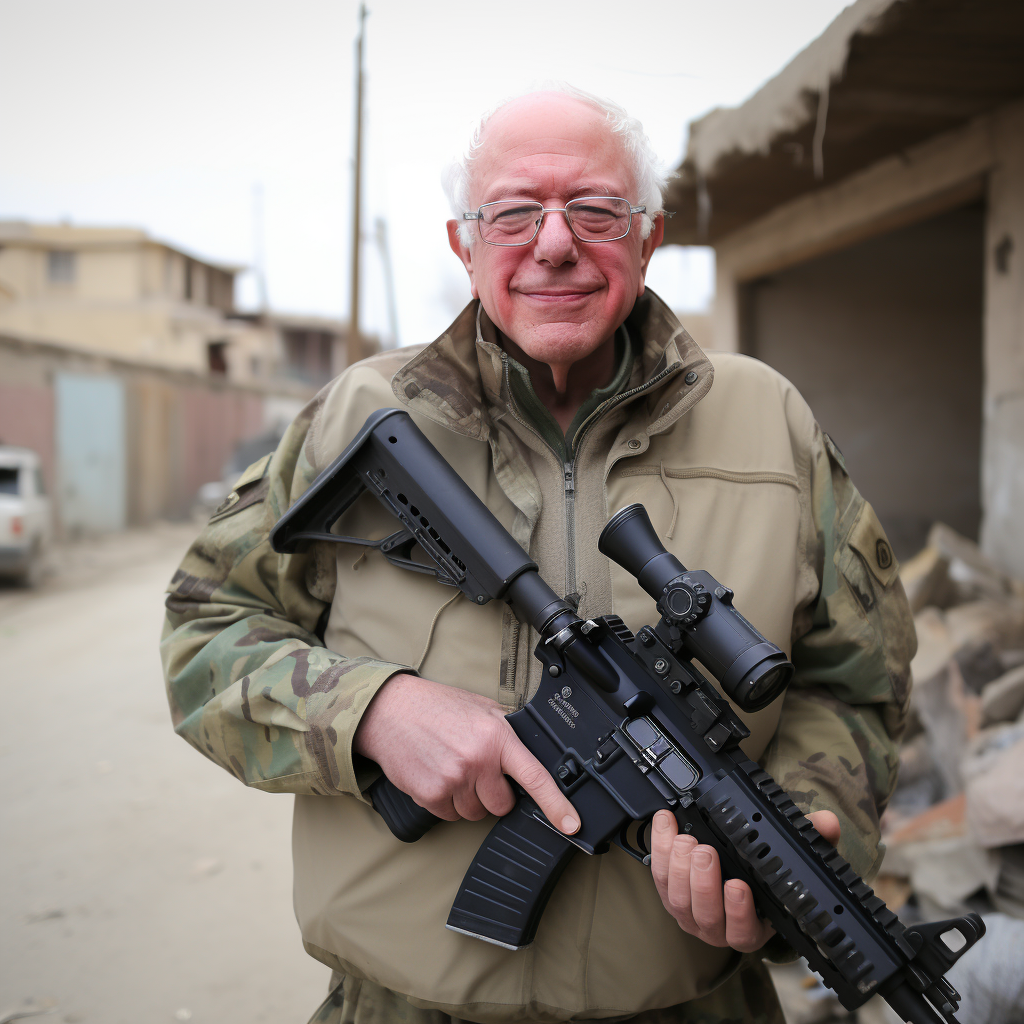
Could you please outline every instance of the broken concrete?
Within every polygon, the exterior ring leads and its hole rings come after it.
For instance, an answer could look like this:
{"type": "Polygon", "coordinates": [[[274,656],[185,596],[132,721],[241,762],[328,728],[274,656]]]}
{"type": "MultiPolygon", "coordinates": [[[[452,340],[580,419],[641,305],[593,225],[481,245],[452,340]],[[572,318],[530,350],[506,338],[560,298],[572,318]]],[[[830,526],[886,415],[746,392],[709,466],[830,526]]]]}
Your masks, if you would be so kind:
{"type": "Polygon", "coordinates": [[[903,562],[900,568],[900,578],[906,592],[912,611],[916,614],[926,607],[944,608],[953,604],[957,596],[957,589],[949,574],[949,559],[935,547],[928,546],[912,557],[903,562]]]}
{"type": "Polygon", "coordinates": [[[962,766],[967,802],[967,819],[971,833],[979,845],[985,848],[994,848],[1024,842],[1024,722],[1012,725],[997,726],[981,733],[972,744],[962,766]]]}
{"type": "Polygon", "coordinates": [[[943,523],[935,523],[928,536],[928,548],[935,550],[946,561],[948,576],[956,591],[956,602],[961,603],[984,598],[1002,600],[1022,593],[1018,585],[982,552],[978,545],[943,523]]]}
{"type": "Polygon", "coordinates": [[[990,643],[997,649],[1024,647],[1024,599],[1015,596],[1000,600],[990,598],[973,601],[950,608],[944,612],[945,623],[955,650],[974,644],[990,643]]]}
{"type": "Polygon", "coordinates": [[[985,727],[993,724],[1016,721],[1024,709],[1024,665],[1020,665],[986,685],[981,693],[981,726],[985,727]]]}
{"type": "Polygon", "coordinates": [[[998,854],[980,847],[968,834],[937,839],[929,839],[889,846],[883,861],[882,872],[887,875],[909,879],[913,891],[918,900],[925,899],[948,914],[963,913],[966,909],[965,900],[981,889],[994,889],[999,876],[1000,860],[998,854]]]}

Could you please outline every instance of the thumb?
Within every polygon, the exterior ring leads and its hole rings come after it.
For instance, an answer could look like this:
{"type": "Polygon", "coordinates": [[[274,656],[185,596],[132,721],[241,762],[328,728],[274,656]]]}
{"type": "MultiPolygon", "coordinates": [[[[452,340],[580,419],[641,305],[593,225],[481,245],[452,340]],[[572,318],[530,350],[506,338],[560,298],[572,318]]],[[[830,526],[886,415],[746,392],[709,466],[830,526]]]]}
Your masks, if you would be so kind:
{"type": "Polygon", "coordinates": [[[806,815],[822,837],[826,839],[833,847],[837,846],[840,836],[840,823],[838,818],[832,811],[822,810],[806,815]]]}

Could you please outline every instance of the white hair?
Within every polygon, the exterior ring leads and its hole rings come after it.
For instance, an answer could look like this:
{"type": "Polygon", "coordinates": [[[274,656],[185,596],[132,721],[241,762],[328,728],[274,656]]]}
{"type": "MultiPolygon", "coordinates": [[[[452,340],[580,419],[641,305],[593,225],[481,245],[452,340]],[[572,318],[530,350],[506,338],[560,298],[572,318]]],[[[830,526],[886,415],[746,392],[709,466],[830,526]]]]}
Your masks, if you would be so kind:
{"type": "Polygon", "coordinates": [[[469,146],[461,159],[452,160],[445,173],[442,183],[454,217],[457,221],[460,240],[468,247],[476,236],[469,222],[462,220],[463,213],[468,211],[470,185],[473,165],[483,145],[484,130],[491,118],[513,100],[543,92],[556,92],[575,98],[602,113],[611,132],[620,138],[635,175],[639,204],[646,207],[646,213],[642,215],[641,237],[647,238],[653,227],[653,218],[663,212],[663,195],[669,175],[663,170],[640,121],[630,115],[620,106],[563,82],[552,82],[508,98],[484,114],[474,129],[469,146]]]}

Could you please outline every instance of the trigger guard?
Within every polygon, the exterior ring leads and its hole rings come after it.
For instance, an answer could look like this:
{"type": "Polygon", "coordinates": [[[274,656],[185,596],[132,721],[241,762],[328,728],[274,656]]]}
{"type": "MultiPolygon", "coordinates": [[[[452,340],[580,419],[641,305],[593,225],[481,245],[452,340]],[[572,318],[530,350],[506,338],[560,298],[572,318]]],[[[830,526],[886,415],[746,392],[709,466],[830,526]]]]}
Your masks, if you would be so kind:
{"type": "Polygon", "coordinates": [[[643,840],[651,825],[650,821],[644,822],[630,822],[623,826],[612,840],[617,846],[634,859],[648,867],[651,863],[651,852],[643,840]],[[634,825],[639,825],[636,834],[638,840],[636,848],[630,844],[628,835],[629,831],[634,825]]]}

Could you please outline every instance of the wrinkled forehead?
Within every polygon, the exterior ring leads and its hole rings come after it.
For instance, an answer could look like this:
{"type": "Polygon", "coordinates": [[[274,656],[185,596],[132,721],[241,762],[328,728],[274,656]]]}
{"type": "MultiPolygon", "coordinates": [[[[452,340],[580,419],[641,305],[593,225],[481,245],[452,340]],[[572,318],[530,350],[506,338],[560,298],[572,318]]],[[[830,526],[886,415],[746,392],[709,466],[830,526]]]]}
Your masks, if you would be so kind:
{"type": "Polygon", "coordinates": [[[620,137],[610,130],[605,113],[585,102],[562,94],[538,93],[512,101],[494,113],[482,131],[481,144],[471,164],[469,194],[472,206],[511,195],[542,199],[557,196],[567,200],[575,194],[614,194],[636,200],[635,171],[620,137]]]}

